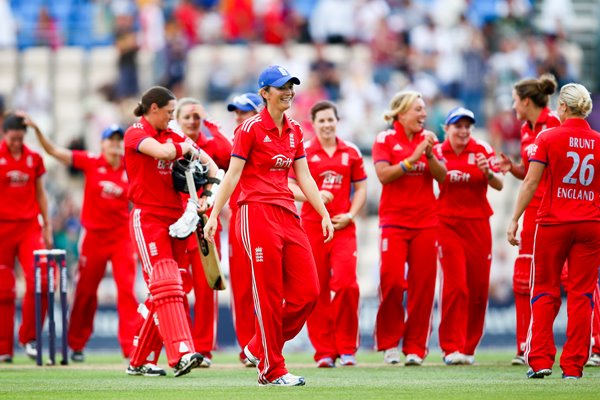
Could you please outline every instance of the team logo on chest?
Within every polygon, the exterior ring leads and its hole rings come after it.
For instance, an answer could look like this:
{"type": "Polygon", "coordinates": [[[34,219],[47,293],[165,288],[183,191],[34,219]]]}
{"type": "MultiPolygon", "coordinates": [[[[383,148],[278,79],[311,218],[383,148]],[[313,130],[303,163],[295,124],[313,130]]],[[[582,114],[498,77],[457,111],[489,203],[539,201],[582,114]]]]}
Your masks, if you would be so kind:
{"type": "Polygon", "coordinates": [[[1,159],[0,157],[0,165],[5,165],[7,164],[7,160],[6,159],[2,157],[1,159]]]}
{"type": "Polygon", "coordinates": [[[26,164],[28,168],[33,168],[33,159],[31,155],[27,156],[26,160],[26,164]]]}
{"type": "Polygon", "coordinates": [[[272,157],[273,162],[274,160],[274,164],[273,167],[269,170],[273,171],[288,170],[291,166],[293,161],[289,158],[284,155],[279,154],[272,157]]]}
{"type": "Polygon", "coordinates": [[[319,156],[315,154],[313,157],[311,157],[310,161],[313,162],[317,162],[321,161],[320,157],[319,156]]]}
{"type": "Polygon", "coordinates": [[[470,153],[468,154],[467,163],[470,165],[474,165],[475,163],[475,153],[470,153]]]}
{"type": "Polygon", "coordinates": [[[294,135],[292,134],[289,135],[290,141],[290,148],[295,148],[295,142],[294,135]]]}
{"type": "Polygon", "coordinates": [[[532,144],[526,148],[526,152],[529,158],[535,155],[537,151],[538,146],[536,144],[532,144]]]}
{"type": "Polygon", "coordinates": [[[470,175],[471,174],[456,170],[451,170],[447,172],[447,176],[449,179],[450,183],[469,182],[470,178],[470,175]]]}
{"type": "Polygon", "coordinates": [[[319,176],[323,178],[321,189],[326,190],[336,189],[341,187],[343,180],[343,175],[339,174],[335,171],[331,170],[323,171],[319,176]]]}
{"type": "Polygon", "coordinates": [[[15,170],[11,170],[13,171],[8,171],[6,175],[7,175],[9,182],[9,186],[14,187],[22,187],[26,185],[28,183],[29,179],[29,175],[21,171],[15,170]]]}
{"type": "Polygon", "coordinates": [[[101,196],[104,198],[116,198],[120,197],[123,193],[123,188],[113,182],[109,181],[100,181],[99,184],[101,188],[101,196]]]}
{"type": "Polygon", "coordinates": [[[349,157],[348,153],[343,153],[341,159],[341,164],[344,166],[348,166],[349,164],[349,157]]]}
{"type": "Polygon", "coordinates": [[[104,167],[99,167],[97,170],[98,173],[101,174],[105,174],[107,173],[107,169],[104,167]]]}
{"type": "Polygon", "coordinates": [[[265,136],[264,140],[263,138],[263,143],[270,143],[272,142],[270,138],[268,137],[270,136],[265,136]]]}

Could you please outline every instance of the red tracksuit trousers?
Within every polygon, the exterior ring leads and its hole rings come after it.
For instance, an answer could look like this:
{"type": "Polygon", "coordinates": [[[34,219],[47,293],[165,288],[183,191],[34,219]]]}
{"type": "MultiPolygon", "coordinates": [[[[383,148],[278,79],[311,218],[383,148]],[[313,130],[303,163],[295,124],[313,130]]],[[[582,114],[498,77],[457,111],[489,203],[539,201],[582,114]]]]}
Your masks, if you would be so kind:
{"type": "Polygon", "coordinates": [[[380,304],[376,319],[375,331],[376,349],[381,351],[398,346],[399,342],[403,339],[402,352],[407,355],[412,353],[424,359],[428,352],[428,345],[431,329],[437,267],[437,227],[419,229],[389,228],[381,228],[380,238],[381,263],[380,270],[380,304]],[[403,303],[405,291],[407,292],[407,303],[406,316],[403,303]]]}
{"type": "Polygon", "coordinates": [[[252,271],[252,283],[256,321],[256,333],[248,345],[250,351],[261,359],[258,367],[259,375],[259,382],[264,383],[274,380],[287,373],[285,362],[282,352],[284,343],[296,336],[301,329],[315,305],[319,294],[319,284],[314,260],[306,233],[301,226],[298,217],[283,207],[259,203],[250,203],[241,206],[238,215],[238,238],[243,245],[252,271]]]}
{"type": "Polygon", "coordinates": [[[513,290],[515,302],[516,322],[516,336],[517,354],[522,355],[524,353],[531,316],[530,294],[531,284],[530,286],[533,254],[533,244],[536,225],[535,221],[537,217],[537,208],[527,208],[523,214],[522,229],[520,239],[519,253],[514,263],[513,286],[513,290]]]}
{"type": "Polygon", "coordinates": [[[134,257],[134,250],[129,235],[128,226],[124,225],[121,230],[86,230],[82,232],[78,274],[73,306],[70,317],[68,336],[69,347],[76,351],[83,351],[93,331],[94,317],[97,306],[97,293],[98,287],[105,273],[107,261],[112,263],[112,272],[117,288],[117,308],[119,319],[118,338],[124,357],[128,357],[133,347],[133,339],[140,321],[137,311],[138,302],[136,298],[134,289],[136,273],[136,263],[134,257]]]}
{"type": "Polygon", "coordinates": [[[439,336],[440,346],[444,354],[450,354],[456,351],[467,355],[473,355],[483,333],[485,315],[487,307],[492,243],[489,219],[474,219],[444,218],[440,220],[439,237],[439,254],[443,275],[441,281],[441,320],[439,328],[439,336]]]}
{"type": "Polygon", "coordinates": [[[525,356],[530,367],[535,371],[552,367],[556,353],[553,335],[553,324],[560,308],[561,300],[560,294],[561,274],[565,260],[569,265],[569,290],[567,296],[567,312],[568,318],[566,340],[560,360],[560,365],[564,374],[570,376],[581,376],[585,364],[588,360],[591,342],[592,313],[594,308],[593,293],[597,285],[600,260],[600,222],[580,222],[557,225],[538,225],[535,238],[531,299],[532,317],[525,356]]]}
{"type": "Polygon", "coordinates": [[[232,313],[233,321],[237,339],[241,349],[240,356],[242,360],[247,357],[243,353],[243,349],[250,341],[255,333],[255,319],[253,303],[252,287],[251,283],[252,279],[252,271],[244,250],[237,238],[238,225],[237,220],[238,208],[232,208],[229,229],[229,259],[232,313]]]}
{"type": "MultiPolygon", "coordinates": [[[[15,259],[18,258],[23,270],[26,282],[26,289],[22,305],[22,322],[19,332],[19,342],[24,344],[35,340],[35,302],[33,254],[33,250],[45,248],[42,238],[40,225],[37,219],[23,221],[0,221],[0,281],[0,329],[0,355],[13,355],[14,337],[15,305],[16,294],[14,270],[15,259]]],[[[47,294],[46,268],[42,268],[42,292],[47,294]]],[[[42,295],[42,322],[45,318],[47,307],[47,296],[42,295]]]]}
{"type": "Polygon", "coordinates": [[[357,264],[356,253],[357,249],[355,224],[351,224],[342,230],[336,230],[334,238],[331,242],[324,244],[322,237],[322,228],[320,222],[308,221],[303,221],[303,226],[307,233],[312,249],[316,264],[320,286],[320,294],[318,302],[307,321],[308,334],[315,351],[314,358],[316,362],[325,357],[330,357],[335,360],[339,356],[345,354],[355,354],[359,346],[358,323],[359,289],[356,272],[357,264]]]}

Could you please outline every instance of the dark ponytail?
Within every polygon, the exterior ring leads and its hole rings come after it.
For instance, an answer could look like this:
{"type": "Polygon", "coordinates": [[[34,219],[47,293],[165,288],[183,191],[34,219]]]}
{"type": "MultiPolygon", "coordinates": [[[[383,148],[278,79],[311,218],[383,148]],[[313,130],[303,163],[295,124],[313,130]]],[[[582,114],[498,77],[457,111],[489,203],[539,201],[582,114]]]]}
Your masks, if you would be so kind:
{"type": "Polygon", "coordinates": [[[146,91],[142,96],[141,101],[137,105],[133,112],[135,116],[140,117],[148,113],[152,104],[155,103],[160,109],[166,105],[172,100],[176,100],[175,95],[171,91],[166,88],[159,86],[154,86],[146,91]]]}

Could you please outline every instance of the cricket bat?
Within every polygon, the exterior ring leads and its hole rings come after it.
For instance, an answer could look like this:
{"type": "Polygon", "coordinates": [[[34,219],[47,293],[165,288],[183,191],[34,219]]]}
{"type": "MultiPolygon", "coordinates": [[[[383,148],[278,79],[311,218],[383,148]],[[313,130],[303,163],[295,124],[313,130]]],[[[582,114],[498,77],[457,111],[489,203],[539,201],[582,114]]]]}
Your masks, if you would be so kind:
{"type": "MultiPolygon", "coordinates": [[[[202,214],[198,228],[196,232],[200,254],[202,264],[209,287],[215,290],[224,290],[226,287],[225,280],[220,268],[220,262],[218,253],[214,242],[209,242],[204,236],[203,229],[208,217],[202,214]]],[[[192,199],[197,202],[198,200],[196,189],[191,170],[187,170],[185,173],[188,190],[192,199]]]]}

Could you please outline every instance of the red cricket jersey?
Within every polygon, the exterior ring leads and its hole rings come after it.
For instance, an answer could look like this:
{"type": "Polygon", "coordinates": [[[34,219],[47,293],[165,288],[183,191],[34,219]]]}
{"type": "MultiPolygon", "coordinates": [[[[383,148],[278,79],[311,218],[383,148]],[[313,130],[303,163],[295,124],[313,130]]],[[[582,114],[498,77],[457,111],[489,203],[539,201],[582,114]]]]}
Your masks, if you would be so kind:
{"type": "MultiPolygon", "coordinates": [[[[317,137],[314,137],[304,144],[310,172],[320,190],[327,190],[333,194],[333,200],[325,206],[332,217],[349,211],[351,206],[351,195],[352,183],[366,179],[362,155],[357,147],[352,143],[336,138],[337,148],[331,157],[326,153],[317,137]]],[[[322,218],[310,203],[306,202],[302,205],[301,216],[303,220],[321,221],[322,218]]],[[[295,175],[291,169],[290,177],[295,179],[295,175]]]]}
{"type": "Polygon", "coordinates": [[[573,118],[565,121],[562,126],[550,129],[541,133],[530,150],[529,162],[540,162],[546,165],[545,169],[547,178],[545,191],[538,212],[536,222],[543,225],[551,225],[571,222],[592,221],[600,221],[600,133],[593,130],[584,119],[573,118]]]}
{"type": "Polygon", "coordinates": [[[0,221],[18,221],[29,220],[37,217],[40,212],[36,194],[36,180],[45,173],[43,161],[39,154],[30,149],[24,144],[20,159],[15,159],[9,151],[5,141],[0,142],[0,143],[0,221]]]}
{"type": "Polygon", "coordinates": [[[196,145],[207,153],[215,162],[219,168],[226,170],[228,169],[231,155],[232,145],[231,141],[221,133],[220,128],[216,123],[208,119],[203,119],[203,127],[210,133],[211,137],[207,137],[202,131],[202,128],[196,143],[196,145]]]}
{"type": "Polygon", "coordinates": [[[486,196],[488,187],[488,179],[477,166],[476,155],[481,152],[486,158],[491,171],[499,172],[495,161],[495,153],[489,144],[471,138],[460,154],[456,154],[448,140],[435,146],[434,151],[437,157],[445,161],[448,173],[445,180],[440,186],[440,193],[438,199],[438,215],[444,217],[459,217],[470,219],[489,218],[493,213],[486,196]]]}
{"type": "Polygon", "coordinates": [[[244,122],[236,128],[233,147],[232,156],[240,158],[246,161],[239,183],[241,193],[238,201],[238,205],[254,202],[266,203],[280,206],[297,214],[293,195],[288,186],[288,173],[295,160],[305,157],[302,129],[297,122],[284,115],[284,123],[281,136],[279,136],[278,130],[266,108],[260,113],[244,122]]]}
{"type": "MultiPolygon", "coordinates": [[[[525,172],[527,172],[529,167],[529,149],[534,144],[536,139],[540,132],[546,129],[560,126],[560,119],[547,107],[541,110],[541,112],[534,126],[530,126],[529,122],[525,121],[522,125],[521,130],[521,156],[525,168],[525,172]]],[[[529,205],[532,208],[538,208],[541,203],[542,197],[545,191],[545,184],[546,178],[543,177],[533,198],[529,205]]]]}
{"type": "Polygon", "coordinates": [[[124,137],[125,151],[124,164],[130,182],[128,196],[133,203],[135,207],[150,210],[156,214],[176,219],[180,217],[183,211],[180,193],[175,191],[172,180],[172,170],[173,160],[161,160],[155,159],[138,151],[138,147],[144,139],[153,138],[161,143],[180,143],[186,141],[186,138],[169,129],[160,131],[156,131],[145,118],[141,117],[139,122],[128,128],[124,137]]]}
{"type": "MultiPolygon", "coordinates": [[[[424,228],[436,226],[438,222],[436,210],[436,201],[433,190],[433,177],[429,171],[427,158],[424,153],[415,164],[413,170],[392,182],[383,185],[379,209],[380,228],[389,226],[411,228],[424,228]]],[[[386,162],[392,165],[398,164],[412,154],[419,143],[423,141],[425,137],[422,132],[414,136],[412,140],[408,139],[402,126],[398,121],[394,121],[393,128],[379,133],[372,148],[373,163],[386,162]]]]}
{"type": "Polygon", "coordinates": [[[84,195],[81,216],[81,224],[88,229],[113,229],[127,227],[129,214],[129,201],[127,197],[128,179],[123,164],[116,168],[112,167],[102,155],[97,155],[84,151],[73,150],[72,155],[73,167],[84,171],[85,179],[84,195]]]}

